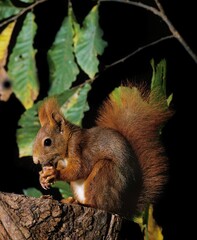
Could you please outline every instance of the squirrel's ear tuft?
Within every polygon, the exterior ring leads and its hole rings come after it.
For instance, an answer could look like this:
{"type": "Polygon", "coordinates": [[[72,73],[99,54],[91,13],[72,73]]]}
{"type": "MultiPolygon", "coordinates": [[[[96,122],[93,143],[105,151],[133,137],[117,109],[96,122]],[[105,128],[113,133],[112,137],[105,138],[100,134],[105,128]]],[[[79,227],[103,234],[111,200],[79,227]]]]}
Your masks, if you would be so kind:
{"type": "Polygon", "coordinates": [[[52,97],[45,99],[39,110],[39,118],[41,126],[46,125],[44,124],[49,123],[51,125],[56,125],[58,122],[56,120],[57,117],[54,116],[59,115],[61,115],[60,110],[60,108],[56,99],[57,98],[52,97]]]}
{"type": "Polygon", "coordinates": [[[45,125],[46,122],[48,122],[48,119],[46,111],[45,104],[42,104],[42,105],[39,110],[38,117],[39,115],[39,119],[41,126],[45,125]]]}
{"type": "Polygon", "coordinates": [[[62,132],[64,128],[65,122],[65,120],[63,116],[60,111],[54,111],[51,116],[52,116],[52,119],[54,120],[51,121],[53,125],[54,124],[58,127],[60,132],[62,132]]]}

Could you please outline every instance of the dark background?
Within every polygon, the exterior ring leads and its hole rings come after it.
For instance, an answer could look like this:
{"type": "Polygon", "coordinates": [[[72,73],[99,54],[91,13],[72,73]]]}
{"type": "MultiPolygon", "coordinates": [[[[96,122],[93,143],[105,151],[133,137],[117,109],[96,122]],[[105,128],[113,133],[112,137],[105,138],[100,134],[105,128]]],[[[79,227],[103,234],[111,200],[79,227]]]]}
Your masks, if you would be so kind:
{"type": "MultiPolygon", "coordinates": [[[[150,82],[151,72],[150,60],[154,58],[157,62],[164,58],[167,62],[167,93],[173,93],[172,107],[175,111],[174,115],[166,125],[163,131],[163,140],[170,165],[169,176],[169,182],[159,202],[155,207],[155,216],[158,222],[163,228],[164,240],[191,239],[195,238],[195,222],[191,216],[195,216],[196,205],[194,200],[195,186],[194,182],[195,170],[194,164],[196,159],[195,139],[196,135],[196,91],[195,84],[197,77],[197,65],[179,42],[175,39],[170,39],[148,48],[136,54],[122,63],[110,68],[102,73],[98,79],[92,84],[92,89],[88,96],[90,109],[85,115],[83,122],[84,127],[90,127],[94,125],[94,120],[98,107],[108,94],[124,80],[139,82],[143,81],[150,82]]],[[[102,68],[131,53],[142,46],[170,34],[162,20],[146,10],[124,4],[112,2],[101,3],[100,10],[100,25],[104,32],[103,38],[108,42],[108,46],[100,59],[102,68]]],[[[33,164],[31,157],[19,159],[16,141],[16,132],[18,119],[24,110],[22,106],[13,94],[8,102],[0,102],[0,191],[22,193],[23,188],[36,187],[41,190],[38,181],[38,167],[33,164]]],[[[46,96],[49,84],[48,79],[48,69],[46,57],[46,53],[53,41],[56,33],[66,12],[65,0],[56,1],[51,0],[36,7],[35,12],[37,22],[39,26],[35,42],[35,46],[38,50],[37,58],[38,72],[41,87],[39,100],[46,96]]],[[[166,0],[162,3],[168,17],[193,51],[197,54],[197,44],[196,27],[197,19],[195,1],[166,0]]],[[[73,5],[78,21],[81,22],[93,5],[94,1],[80,1],[74,0],[73,5]]],[[[77,83],[81,82],[87,77],[81,73],[77,83]]],[[[143,1],[147,3],[153,1],[143,1]]]]}

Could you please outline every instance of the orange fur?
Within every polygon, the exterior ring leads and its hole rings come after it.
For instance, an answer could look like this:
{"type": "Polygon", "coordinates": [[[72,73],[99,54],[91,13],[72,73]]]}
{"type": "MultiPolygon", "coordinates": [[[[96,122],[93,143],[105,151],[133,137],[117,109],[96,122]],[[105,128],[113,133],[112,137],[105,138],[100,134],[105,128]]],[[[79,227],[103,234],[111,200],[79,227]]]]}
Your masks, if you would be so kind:
{"type": "Polygon", "coordinates": [[[54,121],[53,122],[52,116],[54,112],[59,112],[59,106],[57,102],[56,98],[52,97],[50,98],[49,98],[45,100],[44,101],[39,110],[39,118],[41,125],[42,126],[47,123],[50,122],[52,125],[54,121]]]}
{"type": "MultiPolygon", "coordinates": [[[[105,102],[100,110],[98,119],[97,120],[97,124],[102,127],[114,129],[122,134],[130,143],[139,161],[143,176],[143,188],[139,198],[138,207],[139,209],[143,207],[144,203],[146,203],[154,201],[160,193],[167,180],[167,176],[168,162],[166,156],[165,158],[164,150],[159,139],[159,131],[162,126],[169,118],[173,113],[165,108],[166,100],[161,98],[160,102],[156,101],[150,103],[150,96],[144,87],[133,87],[133,91],[122,90],[120,98],[120,103],[118,104],[112,97],[105,102]]],[[[156,92],[152,92],[152,99],[156,98],[156,92]]]]}
{"type": "Polygon", "coordinates": [[[165,107],[165,99],[158,102],[156,93],[152,92],[151,97],[143,87],[136,88],[131,86],[128,88],[122,86],[105,102],[99,112],[99,116],[97,120],[97,126],[89,129],[83,129],[68,122],[62,114],[55,98],[49,98],[44,102],[39,111],[39,117],[41,124],[41,128],[36,137],[33,149],[33,156],[34,162],[42,164],[42,170],[40,173],[40,182],[43,188],[48,189],[53,181],[60,180],[70,182],[75,201],[82,204],[118,214],[127,218],[131,218],[137,211],[141,211],[149,203],[153,203],[161,191],[167,179],[166,174],[168,167],[168,162],[165,156],[163,147],[159,139],[159,132],[162,126],[167,120],[171,116],[171,112],[165,107]]]}

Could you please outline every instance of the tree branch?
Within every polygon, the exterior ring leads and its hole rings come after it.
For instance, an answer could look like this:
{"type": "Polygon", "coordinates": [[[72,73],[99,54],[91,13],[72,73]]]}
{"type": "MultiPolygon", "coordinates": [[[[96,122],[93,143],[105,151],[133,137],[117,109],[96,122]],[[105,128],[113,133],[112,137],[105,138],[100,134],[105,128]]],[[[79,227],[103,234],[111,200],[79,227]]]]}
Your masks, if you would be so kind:
{"type": "Polygon", "coordinates": [[[154,7],[144,4],[140,2],[136,2],[125,0],[101,0],[99,1],[100,3],[105,2],[117,2],[126,4],[131,5],[142,8],[153,13],[154,14],[160,17],[165,23],[168,27],[173,36],[174,36],[184,48],[191,57],[195,62],[197,65],[197,55],[194,53],[186,42],[168,18],[162,6],[159,1],[160,0],[155,0],[156,6],[157,4],[158,9],[154,7]]]}
{"type": "Polygon", "coordinates": [[[138,48],[138,49],[124,57],[116,61],[109,65],[107,65],[105,69],[107,69],[116,65],[123,62],[134,55],[143,50],[149,47],[157,44],[161,42],[166,40],[174,38],[173,37],[173,35],[168,35],[170,36],[163,37],[157,40],[147,44],[143,46],[138,48]]]}
{"type": "MultiPolygon", "coordinates": [[[[99,239],[97,240],[106,239],[120,240],[135,239],[129,234],[134,234],[138,233],[140,237],[141,233],[139,226],[130,221],[123,220],[121,217],[103,211],[74,204],[63,204],[49,196],[43,196],[39,198],[27,197],[23,195],[8,193],[4,193],[0,192],[0,239],[3,240],[9,239],[10,240],[23,240],[30,239],[28,240],[43,239],[57,240],[74,239],[99,239]],[[128,226],[129,232],[125,231],[125,225],[128,226]]],[[[142,239],[141,237],[136,239],[142,239]]]]}

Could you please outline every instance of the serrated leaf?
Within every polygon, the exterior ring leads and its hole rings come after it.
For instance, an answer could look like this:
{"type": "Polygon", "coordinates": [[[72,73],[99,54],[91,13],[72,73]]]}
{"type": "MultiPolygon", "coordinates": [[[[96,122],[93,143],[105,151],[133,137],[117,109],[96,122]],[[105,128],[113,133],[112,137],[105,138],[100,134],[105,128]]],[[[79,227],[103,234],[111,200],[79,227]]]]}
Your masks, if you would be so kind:
{"type": "MultiPolygon", "coordinates": [[[[167,98],[166,93],[166,60],[164,59],[162,59],[156,66],[154,61],[152,58],[151,62],[152,70],[153,70],[151,82],[151,86],[150,103],[151,101],[155,102],[159,101],[162,99],[167,99],[167,98]]],[[[164,106],[162,107],[166,108],[168,107],[167,102],[167,100],[164,106]]]]}
{"type": "Polygon", "coordinates": [[[80,126],[81,124],[81,122],[84,116],[84,112],[88,110],[89,109],[87,101],[87,95],[91,87],[89,83],[87,83],[82,87],[77,87],[75,92],[63,105],[61,109],[64,115],[68,121],[72,122],[72,123],[80,126]]]}
{"type": "Polygon", "coordinates": [[[103,32],[99,25],[99,19],[98,6],[94,6],[90,12],[86,17],[84,20],[82,28],[76,27],[75,30],[75,35],[74,42],[75,52],[77,60],[78,63],[84,72],[92,79],[98,71],[98,67],[99,63],[98,59],[98,55],[102,55],[105,47],[107,46],[107,43],[102,39],[103,33],[103,32]]]}
{"type": "Polygon", "coordinates": [[[38,117],[38,109],[39,105],[41,102],[36,103],[38,104],[34,104],[34,106],[23,113],[18,123],[20,127],[20,128],[17,129],[17,141],[19,149],[19,157],[30,156],[32,155],[32,148],[34,140],[38,131],[40,127],[40,125],[38,117]]]}
{"type": "Polygon", "coordinates": [[[28,189],[23,189],[23,192],[26,196],[31,197],[39,198],[40,197],[44,194],[40,193],[42,192],[35,188],[26,188],[28,189]]]}
{"type": "Polygon", "coordinates": [[[29,12],[26,17],[21,30],[17,37],[16,43],[13,49],[9,59],[8,67],[8,71],[9,75],[13,81],[13,90],[19,100],[22,102],[26,109],[31,108],[35,99],[37,98],[38,94],[38,86],[37,73],[35,61],[35,51],[33,47],[33,42],[37,27],[34,21],[34,13],[29,12]]]}
{"type": "Polygon", "coordinates": [[[58,188],[60,193],[61,193],[61,194],[63,198],[67,198],[73,196],[73,195],[70,189],[70,185],[66,182],[62,181],[57,181],[51,186],[54,188],[58,188]]]}
{"type": "Polygon", "coordinates": [[[6,61],[7,55],[7,50],[10,40],[15,24],[15,22],[12,22],[1,32],[0,37],[0,66],[4,66],[6,61]]]}
{"type": "Polygon", "coordinates": [[[71,12],[72,10],[70,6],[68,16],[64,19],[62,24],[57,34],[54,42],[51,48],[48,53],[48,57],[50,70],[50,76],[51,84],[52,84],[49,91],[49,95],[58,94],[60,94],[71,86],[72,82],[76,80],[76,76],[78,75],[79,71],[79,70],[76,63],[75,62],[73,52],[73,36],[72,21],[71,12]]]}
{"type": "Polygon", "coordinates": [[[161,92],[161,94],[166,96],[166,61],[167,60],[163,59],[155,66],[155,63],[153,59],[151,61],[152,71],[153,69],[153,74],[151,82],[151,89],[158,88],[161,92]]]}
{"type": "Polygon", "coordinates": [[[0,0],[0,20],[4,20],[3,19],[11,17],[13,15],[15,15],[21,11],[21,8],[16,7],[12,4],[10,0],[8,0],[4,1],[0,0]]]}

